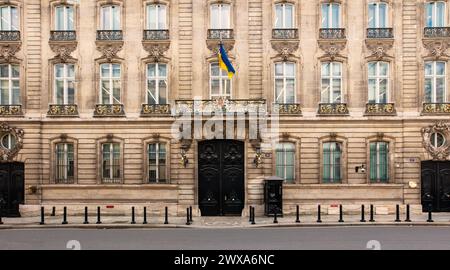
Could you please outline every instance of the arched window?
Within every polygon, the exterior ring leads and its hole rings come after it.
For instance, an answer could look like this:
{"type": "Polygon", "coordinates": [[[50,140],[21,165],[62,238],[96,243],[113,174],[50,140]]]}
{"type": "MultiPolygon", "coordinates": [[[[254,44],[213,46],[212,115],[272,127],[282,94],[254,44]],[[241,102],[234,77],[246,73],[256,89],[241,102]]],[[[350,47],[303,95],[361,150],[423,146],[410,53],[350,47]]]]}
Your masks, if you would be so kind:
{"type": "Polygon", "coordinates": [[[296,71],[296,67],[295,63],[287,62],[279,62],[275,64],[275,81],[274,85],[275,91],[275,97],[274,102],[278,104],[288,104],[296,102],[296,71]]]}
{"type": "Polygon", "coordinates": [[[369,98],[368,102],[372,104],[383,104],[389,102],[389,63],[378,61],[368,63],[368,89],[369,93],[368,94],[369,98]]]}

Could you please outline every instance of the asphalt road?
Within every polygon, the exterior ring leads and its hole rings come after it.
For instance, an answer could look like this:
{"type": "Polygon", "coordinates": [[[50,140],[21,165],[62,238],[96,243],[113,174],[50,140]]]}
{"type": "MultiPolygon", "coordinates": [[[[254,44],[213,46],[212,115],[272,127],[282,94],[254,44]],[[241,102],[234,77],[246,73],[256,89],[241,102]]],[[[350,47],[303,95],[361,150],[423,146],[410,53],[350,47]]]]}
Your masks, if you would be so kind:
{"type": "Polygon", "coordinates": [[[376,248],[385,249],[450,249],[450,227],[327,227],[323,228],[279,228],[241,229],[128,229],[117,230],[111,229],[100,230],[68,229],[20,230],[0,230],[0,250],[17,249],[47,250],[52,249],[61,250],[68,249],[68,246],[77,249],[94,249],[109,250],[140,249],[151,250],[155,249],[170,250],[176,249],[191,250],[219,250],[236,249],[240,250],[315,249],[341,249],[364,250],[369,245],[372,249],[376,248]]]}

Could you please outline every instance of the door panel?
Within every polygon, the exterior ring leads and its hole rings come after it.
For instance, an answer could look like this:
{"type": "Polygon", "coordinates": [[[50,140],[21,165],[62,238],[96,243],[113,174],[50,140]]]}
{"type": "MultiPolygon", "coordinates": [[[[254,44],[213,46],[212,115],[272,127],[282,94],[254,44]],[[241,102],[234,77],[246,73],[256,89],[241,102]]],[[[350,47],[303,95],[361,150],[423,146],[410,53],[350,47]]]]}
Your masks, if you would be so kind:
{"type": "Polygon", "coordinates": [[[20,217],[19,205],[24,203],[24,163],[0,163],[0,200],[3,199],[3,208],[2,215],[9,217],[20,217]]]}
{"type": "Polygon", "coordinates": [[[432,212],[450,212],[450,162],[432,161],[422,161],[421,183],[422,191],[421,190],[422,205],[423,211],[429,211],[431,206],[432,212]]]}

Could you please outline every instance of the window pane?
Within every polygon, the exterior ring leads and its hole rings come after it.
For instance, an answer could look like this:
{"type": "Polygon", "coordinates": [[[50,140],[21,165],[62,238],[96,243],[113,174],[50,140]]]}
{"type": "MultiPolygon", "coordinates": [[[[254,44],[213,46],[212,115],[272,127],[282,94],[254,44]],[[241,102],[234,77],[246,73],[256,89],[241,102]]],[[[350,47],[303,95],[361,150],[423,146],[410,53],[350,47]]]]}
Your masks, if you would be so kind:
{"type": "Polygon", "coordinates": [[[376,181],[377,179],[378,164],[377,163],[377,143],[371,143],[370,146],[370,177],[371,181],[376,181]]]}
{"type": "Polygon", "coordinates": [[[113,67],[113,77],[116,78],[120,78],[121,74],[121,66],[118,64],[114,64],[113,67]]]}
{"type": "Polygon", "coordinates": [[[322,76],[330,76],[330,63],[323,63],[322,66],[322,76]]]}
{"type": "Polygon", "coordinates": [[[211,95],[216,96],[220,95],[220,81],[217,79],[213,79],[215,80],[211,80],[211,95]]]}
{"type": "Polygon", "coordinates": [[[432,79],[428,78],[426,78],[425,81],[425,102],[428,103],[432,103],[432,79]]]}
{"type": "Polygon", "coordinates": [[[384,62],[380,62],[379,67],[379,75],[382,76],[388,76],[389,70],[389,64],[384,62]]]}
{"type": "Polygon", "coordinates": [[[220,72],[219,74],[220,71],[219,70],[219,65],[217,63],[213,63],[212,65],[211,63],[211,75],[214,76],[219,76],[220,72]]]}
{"type": "Polygon", "coordinates": [[[282,28],[283,26],[283,5],[281,4],[279,4],[275,6],[275,11],[276,15],[275,22],[275,28],[282,28]]]}
{"type": "Polygon", "coordinates": [[[9,7],[7,6],[5,6],[1,8],[1,27],[3,31],[7,31],[11,30],[11,21],[9,7]]]}
{"type": "Polygon", "coordinates": [[[332,24],[331,28],[339,28],[340,26],[340,5],[336,4],[332,4],[332,18],[333,16],[332,24]]]}
{"type": "Polygon", "coordinates": [[[148,64],[147,67],[147,73],[149,77],[155,77],[156,75],[156,65],[154,64],[148,64]]]}
{"type": "Polygon", "coordinates": [[[8,78],[9,76],[9,65],[1,65],[0,68],[0,77],[4,78],[8,78]]]}
{"type": "Polygon", "coordinates": [[[75,85],[74,81],[70,80],[68,82],[68,91],[67,104],[75,104],[75,85]]]}
{"type": "Polygon", "coordinates": [[[102,87],[102,104],[111,104],[110,99],[110,94],[111,88],[110,81],[108,80],[104,80],[101,85],[102,87]]]}
{"type": "Polygon", "coordinates": [[[147,8],[147,15],[148,29],[153,30],[157,29],[157,20],[156,22],[157,16],[156,5],[148,5],[147,8]]]}
{"type": "Polygon", "coordinates": [[[111,18],[111,11],[109,6],[105,6],[104,8],[103,6],[101,10],[102,14],[101,18],[102,16],[101,30],[111,30],[112,26],[110,22],[111,18]]]}
{"type": "Polygon", "coordinates": [[[285,4],[285,28],[294,28],[294,18],[293,9],[293,5],[291,5],[287,4],[286,6],[285,4]]]}
{"type": "Polygon", "coordinates": [[[275,75],[278,76],[283,76],[283,64],[281,63],[276,63],[275,66],[275,75]]]}
{"type": "MultiPolygon", "coordinates": [[[[12,104],[15,105],[20,104],[20,88],[18,87],[13,87],[12,91],[13,91],[12,95],[13,93],[12,104]]],[[[17,82],[17,86],[19,84],[18,80],[17,82]]]]}
{"type": "Polygon", "coordinates": [[[75,76],[75,66],[73,65],[69,65],[71,64],[67,65],[67,76],[70,78],[74,78],[75,76]]]}
{"type": "Polygon", "coordinates": [[[433,62],[428,62],[426,63],[425,64],[425,75],[433,75],[433,62]]]}
{"type": "Polygon", "coordinates": [[[286,82],[286,103],[294,103],[295,101],[295,80],[293,79],[287,79],[286,82]]]}
{"type": "Polygon", "coordinates": [[[62,80],[57,80],[56,83],[55,88],[56,86],[56,100],[57,104],[64,104],[64,84],[62,80]]]}
{"type": "Polygon", "coordinates": [[[286,71],[285,69],[286,74],[284,75],[294,77],[295,75],[295,64],[291,63],[286,63],[285,65],[286,67],[286,71]]]}
{"type": "Polygon", "coordinates": [[[158,67],[158,73],[160,77],[166,77],[167,73],[166,75],[167,71],[167,66],[164,64],[159,64],[158,67]]]}
{"type": "Polygon", "coordinates": [[[121,28],[121,20],[120,7],[118,6],[112,6],[113,14],[113,28],[110,30],[120,30],[121,28]]]}
{"type": "Polygon", "coordinates": [[[2,105],[6,105],[9,104],[9,82],[6,80],[1,80],[0,83],[1,99],[1,103],[2,105]]]}
{"type": "Polygon", "coordinates": [[[438,27],[444,27],[445,9],[445,3],[441,2],[437,2],[436,5],[436,16],[438,16],[434,19],[436,20],[435,26],[438,27]]]}
{"type": "Polygon", "coordinates": [[[341,65],[340,63],[336,63],[336,62],[332,64],[333,70],[333,76],[341,76],[341,65]]]}
{"type": "Polygon", "coordinates": [[[156,81],[154,80],[149,80],[148,83],[148,90],[147,94],[148,98],[147,103],[150,104],[155,104],[157,103],[156,94],[156,81]]]}
{"type": "Polygon", "coordinates": [[[381,81],[380,79],[380,84],[379,89],[380,93],[379,94],[379,103],[387,103],[387,97],[388,81],[386,79],[382,79],[381,81]]]}
{"type": "Polygon", "coordinates": [[[12,26],[11,30],[16,31],[20,30],[19,29],[19,13],[17,8],[16,7],[12,7],[11,10],[11,17],[12,23],[11,21],[12,26]]]}
{"type": "Polygon", "coordinates": [[[321,99],[321,103],[329,103],[331,102],[329,98],[330,96],[330,80],[328,79],[322,79],[322,84],[321,99]]]}
{"type": "Polygon", "coordinates": [[[333,82],[333,103],[340,103],[341,101],[341,80],[339,79],[334,79],[333,82]]]}
{"type": "Polygon", "coordinates": [[[166,25],[166,6],[164,5],[159,5],[158,20],[158,29],[162,30],[167,28],[166,25]]]}
{"type": "Polygon", "coordinates": [[[433,27],[433,3],[428,2],[428,3],[425,4],[426,12],[426,27],[433,27]]]}
{"type": "Polygon", "coordinates": [[[222,10],[221,14],[222,18],[221,23],[221,28],[224,29],[229,29],[230,27],[230,5],[226,4],[223,4],[222,6],[222,10]]]}
{"type": "Polygon", "coordinates": [[[70,30],[74,30],[74,11],[73,7],[69,6],[67,8],[66,6],[67,14],[67,30],[72,31],[70,30]]]}
{"type": "Polygon", "coordinates": [[[109,78],[110,76],[110,65],[108,64],[102,64],[101,67],[101,77],[104,78],[109,78]]]}
{"type": "Polygon", "coordinates": [[[160,80],[159,85],[159,104],[167,104],[167,82],[164,80],[160,80]]]}
{"type": "Polygon", "coordinates": [[[437,78],[436,81],[436,103],[444,103],[445,101],[445,85],[444,78],[437,78]]]}
{"type": "Polygon", "coordinates": [[[441,62],[436,62],[436,75],[445,75],[445,63],[441,62]]]}
{"type": "Polygon", "coordinates": [[[324,3],[323,5],[322,3],[322,28],[329,28],[329,18],[328,14],[329,4],[324,3]]]}
{"type": "Polygon", "coordinates": [[[378,27],[380,28],[384,28],[387,27],[387,4],[383,3],[379,3],[379,23],[378,27]]]}
{"type": "Polygon", "coordinates": [[[368,65],[368,72],[369,76],[376,76],[376,66],[377,62],[370,62],[368,65]]]}
{"type": "Polygon", "coordinates": [[[368,27],[371,28],[376,28],[376,20],[375,22],[376,16],[375,18],[376,10],[376,3],[373,3],[368,5],[368,27]]]}
{"type": "Polygon", "coordinates": [[[220,18],[219,13],[219,5],[215,4],[211,5],[211,28],[214,29],[218,29],[220,28],[220,24],[219,22],[220,18]]]}
{"type": "Polygon", "coordinates": [[[120,92],[121,88],[120,80],[114,80],[113,83],[114,88],[113,89],[113,99],[114,97],[113,103],[116,104],[120,104],[121,96],[120,92]]]}
{"type": "Polygon", "coordinates": [[[369,86],[368,84],[369,92],[369,103],[376,103],[376,79],[369,79],[369,86]]]}
{"type": "Polygon", "coordinates": [[[56,22],[55,28],[57,31],[64,30],[64,10],[63,6],[59,6],[55,8],[55,14],[56,18],[55,19],[55,24],[56,22]]]}
{"type": "Polygon", "coordinates": [[[284,103],[284,94],[283,83],[283,79],[276,79],[275,82],[275,91],[276,103],[284,103]]]}

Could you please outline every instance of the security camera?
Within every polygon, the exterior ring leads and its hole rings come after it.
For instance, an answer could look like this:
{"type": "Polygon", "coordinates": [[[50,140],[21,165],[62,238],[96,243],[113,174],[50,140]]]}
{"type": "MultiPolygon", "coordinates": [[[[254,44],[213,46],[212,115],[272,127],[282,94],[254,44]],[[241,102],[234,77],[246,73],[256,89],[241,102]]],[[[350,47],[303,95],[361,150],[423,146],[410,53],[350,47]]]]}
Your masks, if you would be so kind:
{"type": "Polygon", "coordinates": [[[356,173],[366,173],[366,169],[364,164],[360,166],[357,166],[355,169],[356,173]]]}
{"type": "Polygon", "coordinates": [[[363,164],[361,167],[361,173],[366,173],[366,170],[363,164]]]}

